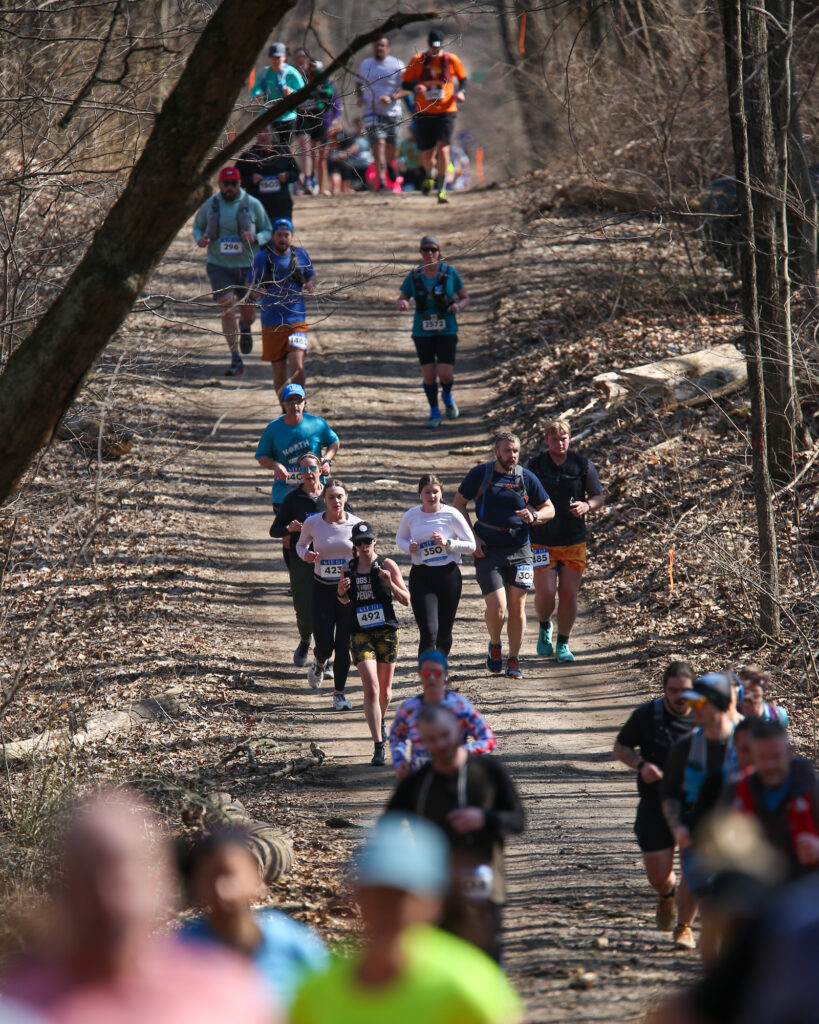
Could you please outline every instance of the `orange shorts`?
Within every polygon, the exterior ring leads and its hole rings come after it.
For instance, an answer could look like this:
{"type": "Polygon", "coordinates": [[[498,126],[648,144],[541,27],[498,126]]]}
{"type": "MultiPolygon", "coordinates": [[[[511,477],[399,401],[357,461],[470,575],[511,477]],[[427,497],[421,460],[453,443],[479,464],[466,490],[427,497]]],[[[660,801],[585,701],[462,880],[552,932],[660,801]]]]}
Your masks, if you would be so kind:
{"type": "Polygon", "coordinates": [[[271,362],[283,361],[292,347],[289,343],[289,338],[293,333],[300,332],[306,334],[309,326],[305,322],[294,324],[286,324],[278,326],[270,326],[262,325],[262,359],[271,362]]]}
{"type": "MultiPolygon", "coordinates": [[[[549,555],[548,565],[536,568],[534,572],[553,570],[558,569],[561,564],[582,574],[586,565],[586,542],[565,546],[551,546],[547,548],[549,555]]],[[[543,546],[534,544],[532,549],[543,546]]]]}

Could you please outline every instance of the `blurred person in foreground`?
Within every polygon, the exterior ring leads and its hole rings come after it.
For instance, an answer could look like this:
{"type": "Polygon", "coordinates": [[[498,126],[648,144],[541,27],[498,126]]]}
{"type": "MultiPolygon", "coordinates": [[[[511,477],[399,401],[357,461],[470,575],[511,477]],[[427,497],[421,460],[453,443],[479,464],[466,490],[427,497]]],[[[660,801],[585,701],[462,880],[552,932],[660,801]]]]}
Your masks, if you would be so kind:
{"type": "Polygon", "coordinates": [[[361,849],[354,864],[354,886],[363,919],[363,949],[351,958],[336,958],[327,970],[308,979],[297,996],[290,1015],[291,1024],[381,1024],[417,1020],[427,1024],[511,1024],[521,1019],[521,1009],[515,993],[500,968],[476,948],[432,926],[440,917],[449,875],[446,837],[431,823],[401,815],[383,815],[361,849]]]}
{"type": "Polygon", "coordinates": [[[259,971],[265,984],[278,1004],[288,1006],[306,973],[325,967],[328,957],[324,943],[308,926],[271,907],[254,910],[252,904],[263,896],[264,885],[259,863],[250,846],[251,836],[237,825],[200,835],[190,849],[182,855],[183,877],[190,900],[203,911],[202,915],[184,923],[179,933],[181,939],[196,944],[224,946],[249,959],[259,971]]]}
{"type": "Polygon", "coordinates": [[[461,723],[452,709],[441,704],[430,704],[418,713],[417,728],[430,760],[400,782],[388,804],[388,810],[413,813],[434,823],[443,831],[449,841],[453,865],[452,882],[447,896],[443,927],[500,960],[501,955],[502,909],[505,899],[504,839],[523,830],[525,823],[522,804],[513,782],[501,760],[489,754],[477,756],[462,745],[461,723]]]}
{"type": "Polygon", "coordinates": [[[78,803],[67,821],[58,848],[55,873],[59,878],[41,943],[10,966],[0,986],[5,996],[41,1014],[53,1024],[182,1024],[236,1021],[272,1024],[279,1019],[250,965],[226,950],[194,948],[159,932],[174,910],[174,883],[169,849],[158,836],[158,826],[150,809],[136,796],[122,791],[91,796],[78,803]]]}

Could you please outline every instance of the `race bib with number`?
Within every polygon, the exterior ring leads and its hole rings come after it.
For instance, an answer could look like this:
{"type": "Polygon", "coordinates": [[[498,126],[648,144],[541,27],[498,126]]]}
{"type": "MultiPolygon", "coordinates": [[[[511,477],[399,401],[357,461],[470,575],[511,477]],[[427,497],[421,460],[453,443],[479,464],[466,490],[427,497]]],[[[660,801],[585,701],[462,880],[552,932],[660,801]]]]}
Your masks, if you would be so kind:
{"type": "Polygon", "coordinates": [[[220,253],[224,255],[241,255],[243,251],[243,244],[241,239],[235,236],[220,238],[220,253]]]}
{"type": "Polygon", "coordinates": [[[304,332],[295,332],[288,336],[288,344],[291,349],[306,350],[308,346],[308,335],[304,332]]]}
{"type": "Polygon", "coordinates": [[[281,181],[276,177],[263,177],[259,183],[258,187],[260,194],[268,194],[281,192],[281,181]]]}
{"type": "Polygon", "coordinates": [[[289,470],[288,475],[285,482],[286,482],[287,486],[294,487],[299,486],[302,482],[302,475],[299,470],[289,470]]]}
{"type": "Polygon", "coordinates": [[[446,319],[436,316],[427,316],[422,319],[422,326],[425,331],[434,332],[439,332],[444,330],[446,326],[446,319]]]}
{"type": "Polygon", "coordinates": [[[431,102],[442,100],[444,85],[436,84],[438,85],[428,85],[426,88],[426,98],[431,102]]]}
{"type": "Polygon", "coordinates": [[[419,552],[424,564],[432,564],[446,560],[448,553],[445,545],[438,544],[430,539],[419,542],[419,552]]]}
{"type": "Polygon", "coordinates": [[[329,581],[340,580],[343,569],[346,564],[346,559],[341,558],[339,559],[321,559],[318,564],[319,568],[319,575],[321,579],[329,581]]]}
{"type": "Polygon", "coordinates": [[[515,584],[528,588],[533,585],[534,570],[532,564],[526,563],[516,566],[515,584]]]}
{"type": "Polygon", "coordinates": [[[536,570],[546,568],[550,563],[549,549],[547,547],[537,546],[533,546],[533,569],[536,570]]]}
{"type": "Polygon", "coordinates": [[[358,607],[356,613],[358,622],[361,627],[365,629],[386,624],[384,609],[381,602],[358,607]]]}

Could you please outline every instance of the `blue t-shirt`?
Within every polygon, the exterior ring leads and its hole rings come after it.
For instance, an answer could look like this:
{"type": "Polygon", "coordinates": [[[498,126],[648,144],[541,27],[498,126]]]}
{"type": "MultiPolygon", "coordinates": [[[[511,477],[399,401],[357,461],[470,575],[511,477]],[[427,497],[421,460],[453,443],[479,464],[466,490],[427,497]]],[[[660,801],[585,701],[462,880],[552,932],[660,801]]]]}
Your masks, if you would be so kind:
{"type": "MultiPolygon", "coordinates": [[[[456,314],[452,312],[440,313],[437,309],[433,296],[433,291],[439,275],[429,278],[422,274],[426,295],[425,309],[423,313],[414,312],[412,333],[413,337],[431,337],[456,334],[458,330],[456,314]],[[429,323],[444,320],[444,326],[439,330],[431,330],[424,327],[425,320],[429,326],[429,323]]],[[[463,288],[463,282],[457,271],[451,266],[443,264],[441,270],[446,269],[447,275],[444,293],[450,304],[456,300],[457,293],[463,288]]],[[[404,279],[400,290],[405,297],[413,302],[415,301],[415,283],[412,272],[404,279]]]]}
{"type": "MultiPolygon", "coordinates": [[[[521,547],[529,543],[529,524],[522,523],[515,513],[527,506],[538,508],[550,499],[536,475],[523,468],[523,479],[528,497],[527,503],[516,486],[515,473],[500,473],[493,469],[490,482],[478,501],[475,511],[475,533],[491,547],[521,547]],[[481,524],[489,524],[503,529],[492,529],[481,524]]],[[[471,469],[458,489],[460,494],[469,501],[476,497],[485,475],[485,463],[471,469]]]]}
{"type": "MultiPolygon", "coordinates": [[[[261,931],[261,942],[252,955],[252,962],[261,974],[264,984],[277,1003],[286,1008],[290,1006],[303,980],[307,975],[325,968],[329,962],[329,954],[322,940],[307,926],[274,909],[266,909],[255,913],[255,920],[261,931]]],[[[179,933],[180,940],[222,944],[205,918],[197,918],[184,924],[179,933]]]]}
{"type": "Polygon", "coordinates": [[[296,461],[302,453],[309,451],[321,456],[328,446],[339,441],[338,435],[332,430],[324,419],[305,412],[297,425],[290,425],[286,423],[283,416],[269,423],[262,434],[255,455],[257,459],[264,456],[272,458],[286,466],[291,474],[287,481],[274,481],[272,489],[272,502],[277,505],[283,501],[292,486],[297,486],[303,481],[296,469],[296,461]]]}
{"type": "Polygon", "coordinates": [[[791,780],[790,775],[785,782],[779,786],[774,788],[770,788],[763,786],[761,788],[762,799],[768,812],[773,815],[779,808],[788,795],[791,787],[791,780]]]}
{"type": "MultiPolygon", "coordinates": [[[[307,317],[302,284],[293,280],[290,272],[291,262],[290,249],[283,255],[278,255],[270,245],[254,257],[253,263],[248,272],[247,283],[259,289],[264,293],[261,299],[261,323],[265,326],[277,326],[304,322],[307,317]]],[[[297,261],[305,278],[309,280],[314,276],[314,269],[308,253],[304,248],[296,246],[294,250],[297,261]]]]}

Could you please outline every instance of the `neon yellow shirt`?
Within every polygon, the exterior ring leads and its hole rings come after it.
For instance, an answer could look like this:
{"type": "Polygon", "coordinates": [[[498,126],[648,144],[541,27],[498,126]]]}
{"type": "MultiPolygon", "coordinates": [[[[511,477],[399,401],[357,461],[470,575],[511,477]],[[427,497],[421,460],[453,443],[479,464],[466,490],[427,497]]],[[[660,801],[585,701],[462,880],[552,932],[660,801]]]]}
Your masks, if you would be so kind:
{"type": "Polygon", "coordinates": [[[416,926],[406,931],[402,940],[407,957],[406,969],[389,984],[376,988],[362,985],[355,975],[360,958],[335,959],[325,971],[310,976],[301,988],[291,1009],[290,1024],[381,1024],[387,1021],[420,1021],[424,1024],[513,1024],[521,1019],[521,1006],[515,991],[498,965],[479,950],[458,938],[431,927],[416,926]]]}

